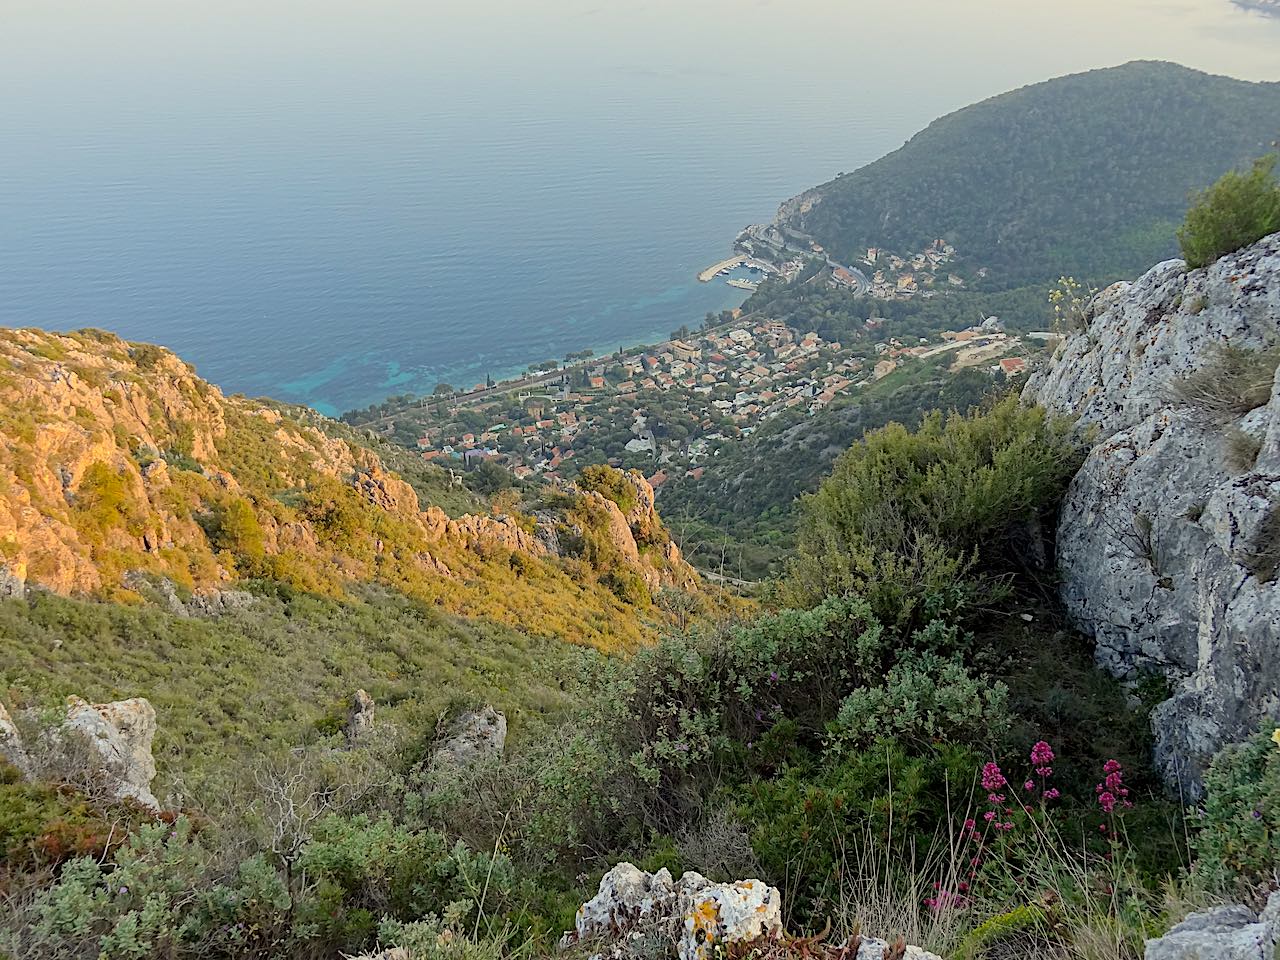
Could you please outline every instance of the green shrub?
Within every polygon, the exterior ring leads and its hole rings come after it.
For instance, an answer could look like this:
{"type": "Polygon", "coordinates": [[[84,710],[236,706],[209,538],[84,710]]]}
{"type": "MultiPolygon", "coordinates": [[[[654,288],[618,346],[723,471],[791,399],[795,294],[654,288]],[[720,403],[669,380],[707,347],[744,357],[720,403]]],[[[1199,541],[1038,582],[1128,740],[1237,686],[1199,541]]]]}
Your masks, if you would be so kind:
{"type": "Polygon", "coordinates": [[[664,808],[653,825],[671,827],[687,803],[694,804],[702,786],[715,779],[716,766],[754,744],[782,721],[790,722],[815,744],[843,698],[866,677],[880,675],[890,654],[884,631],[863,601],[832,599],[809,611],[788,610],[761,618],[755,623],[706,636],[676,637],[637,654],[627,675],[616,685],[609,729],[634,774],[664,808]]]}
{"type": "Polygon", "coordinates": [[[750,831],[752,847],[763,868],[765,880],[783,887],[784,899],[797,918],[820,924],[838,902],[854,846],[864,842],[883,850],[927,852],[939,839],[938,832],[957,808],[963,810],[973,785],[974,771],[982,765],[981,757],[964,746],[941,745],[910,753],[903,745],[887,742],[868,750],[825,760],[819,768],[794,767],[773,779],[754,782],[736,791],[736,813],[750,831]]]}
{"type": "Polygon", "coordinates": [[[113,831],[113,821],[124,811],[113,811],[111,819],[74,791],[49,784],[24,782],[16,769],[0,761],[0,854],[6,869],[27,871],[46,866],[55,866],[72,857],[83,856],[103,857],[114,843],[118,843],[123,831],[117,826],[113,831]]]}
{"type": "Polygon", "coordinates": [[[214,511],[206,524],[206,530],[215,549],[228,551],[244,561],[252,564],[260,562],[265,557],[265,535],[251,505],[245,499],[236,497],[214,511]]]}
{"type": "Polygon", "coordinates": [[[1192,841],[1197,860],[1193,869],[1194,878],[1210,890],[1233,896],[1247,895],[1274,884],[1280,861],[1280,742],[1269,732],[1263,732],[1242,743],[1225,747],[1215,757],[1205,778],[1205,794],[1199,832],[1192,841]]]}
{"type": "Polygon", "coordinates": [[[511,472],[495,462],[485,459],[466,476],[466,486],[475,493],[488,496],[513,486],[514,478],[511,472]]]}
{"type": "Polygon", "coordinates": [[[1273,154],[1257,159],[1249,172],[1230,171],[1195,198],[1177,235],[1184,258],[1191,269],[1203,267],[1272,233],[1280,231],[1280,187],[1273,175],[1278,156],[1273,154]]]}
{"type": "Polygon", "coordinates": [[[842,746],[865,747],[881,739],[922,744],[941,741],[993,745],[1009,730],[1008,691],[1005,684],[972,674],[960,658],[927,653],[907,658],[892,667],[881,684],[857,689],[844,699],[835,722],[833,741],[842,746]]]}
{"type": "Polygon", "coordinates": [[[41,892],[35,903],[29,942],[38,955],[124,960],[161,956],[176,958],[222,956],[273,955],[287,940],[286,918],[291,902],[283,881],[260,856],[244,859],[224,881],[212,867],[211,854],[193,836],[191,823],[183,817],[172,826],[162,823],[143,825],[118,852],[111,868],[88,856],[70,861],[54,884],[41,892]]]}
{"type": "Polygon", "coordinates": [[[576,481],[578,487],[587,492],[597,492],[617,505],[625,515],[636,506],[634,489],[621,471],[606,465],[589,465],[581,471],[576,481]]]}
{"type": "Polygon", "coordinates": [[[852,593],[864,596],[885,623],[916,626],[953,612],[977,592],[974,572],[1008,570],[1019,527],[1045,519],[1056,507],[1081,458],[1062,421],[1050,420],[1040,408],[1023,408],[1012,395],[989,410],[968,415],[932,413],[914,433],[897,423],[871,433],[845,453],[817,492],[804,500],[800,546],[783,582],[783,599],[802,607],[828,596],[852,593]]]}

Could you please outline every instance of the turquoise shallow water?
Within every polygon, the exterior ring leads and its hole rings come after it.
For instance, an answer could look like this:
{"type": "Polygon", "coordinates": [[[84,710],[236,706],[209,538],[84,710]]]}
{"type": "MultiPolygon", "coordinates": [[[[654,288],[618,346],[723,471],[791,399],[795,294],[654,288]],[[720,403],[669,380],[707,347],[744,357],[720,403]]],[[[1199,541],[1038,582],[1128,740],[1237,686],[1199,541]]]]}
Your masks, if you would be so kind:
{"type": "Polygon", "coordinates": [[[780,199],[891,150],[933,117],[984,96],[1047,76],[1139,57],[1163,57],[1248,78],[1280,79],[1280,26],[1223,3],[1084,2],[1048,12],[1001,0],[923,11],[868,3],[638,0],[625,6],[578,2],[370,3],[126,0],[89,10],[77,2],[8,0],[0,21],[0,325],[63,329],[91,325],[170,345],[228,391],[263,393],[337,412],[446,380],[460,386],[586,347],[610,348],[653,338],[743,300],[741,291],[693,279],[698,270],[723,256],[740,226],[770,216],[780,199]]]}

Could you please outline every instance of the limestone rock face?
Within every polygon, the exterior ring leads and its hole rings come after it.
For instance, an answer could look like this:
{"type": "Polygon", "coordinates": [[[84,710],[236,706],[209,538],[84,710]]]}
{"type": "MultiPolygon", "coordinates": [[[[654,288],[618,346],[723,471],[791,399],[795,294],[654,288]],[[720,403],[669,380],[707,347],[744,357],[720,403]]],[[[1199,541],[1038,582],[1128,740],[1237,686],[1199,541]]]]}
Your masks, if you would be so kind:
{"type": "Polygon", "coordinates": [[[1083,328],[1067,335],[1048,364],[1031,376],[1023,396],[1055,413],[1077,417],[1080,434],[1094,444],[1084,465],[1071,484],[1059,518],[1057,546],[1062,598],[1075,625],[1095,640],[1097,661],[1116,676],[1133,681],[1148,672],[1165,676],[1174,692],[1153,714],[1157,762],[1167,781],[1195,797],[1210,757],[1223,745],[1243,738],[1264,721],[1280,719],[1280,587],[1256,558],[1275,543],[1280,517],[1280,383],[1267,403],[1224,425],[1179,401],[1172,387],[1177,379],[1205,365],[1219,343],[1261,350],[1280,339],[1280,233],[1200,270],[1187,272],[1180,260],[1159,264],[1136,282],[1117,284],[1099,294],[1088,309],[1083,328]],[[1253,463],[1240,463],[1240,445],[1259,447],[1253,463]]]}
{"type": "Polygon", "coordinates": [[[1190,915],[1162,937],[1146,941],[1145,960],[1273,960],[1280,937],[1280,892],[1272,894],[1260,916],[1243,905],[1222,906],[1190,915]]]}
{"type": "Polygon", "coordinates": [[[98,754],[105,769],[112,779],[116,798],[132,800],[153,810],[159,810],[159,804],[149,787],[157,772],[151,750],[156,728],[156,712],[148,700],[137,698],[103,704],[90,704],[78,697],[68,697],[66,717],[61,736],[78,736],[98,754]]]}
{"type": "Polygon", "coordinates": [[[437,745],[434,755],[436,762],[461,766],[466,766],[486,757],[498,756],[503,753],[507,731],[507,722],[505,716],[490,705],[481,710],[464,713],[453,722],[446,737],[437,745]]]}
{"type": "Polygon", "coordinates": [[[374,729],[375,703],[372,697],[363,689],[358,689],[353,696],[349,707],[347,719],[344,729],[348,742],[354,743],[368,735],[374,729]]]}
{"type": "Polygon", "coordinates": [[[254,604],[254,595],[246,591],[213,589],[194,594],[184,606],[190,615],[201,617],[217,617],[246,610],[254,604]]]}
{"type": "Polygon", "coordinates": [[[652,875],[624,861],[609,871],[602,879],[596,896],[578,908],[574,931],[566,934],[565,943],[577,941],[600,942],[608,955],[620,955],[627,937],[653,932],[675,936],[680,960],[707,960],[726,944],[782,935],[780,891],[758,880],[744,880],[729,884],[713,883],[695,872],[687,871],[677,882],[665,868],[652,875]]]}

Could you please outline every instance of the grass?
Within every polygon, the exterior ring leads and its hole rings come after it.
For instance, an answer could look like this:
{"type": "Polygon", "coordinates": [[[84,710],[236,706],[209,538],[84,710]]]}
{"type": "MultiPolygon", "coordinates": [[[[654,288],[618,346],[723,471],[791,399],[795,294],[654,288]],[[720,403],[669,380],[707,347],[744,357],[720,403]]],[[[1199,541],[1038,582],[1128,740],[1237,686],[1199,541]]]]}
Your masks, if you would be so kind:
{"type": "Polygon", "coordinates": [[[1280,347],[1257,350],[1226,344],[1214,345],[1203,366],[1172,383],[1173,398],[1208,420],[1221,423],[1229,422],[1267,403],[1270,399],[1277,368],[1280,364],[1280,347]]]}
{"type": "Polygon", "coordinates": [[[432,729],[436,716],[458,700],[488,701],[507,714],[516,739],[525,717],[557,715],[569,703],[563,684],[578,658],[594,656],[554,640],[533,638],[503,626],[453,617],[401,594],[369,588],[359,598],[344,601],[286,592],[260,598],[250,610],[213,620],[178,618],[156,607],[126,607],[37,594],[28,601],[0,601],[0,694],[11,709],[51,704],[73,693],[95,702],[145,695],[158,710],[159,728],[154,749],[159,771],[157,796],[172,786],[195,790],[219,769],[234,776],[235,760],[264,752],[271,745],[291,745],[314,738],[357,688],[364,687],[377,701],[379,722],[402,720],[409,729],[432,729]]]}

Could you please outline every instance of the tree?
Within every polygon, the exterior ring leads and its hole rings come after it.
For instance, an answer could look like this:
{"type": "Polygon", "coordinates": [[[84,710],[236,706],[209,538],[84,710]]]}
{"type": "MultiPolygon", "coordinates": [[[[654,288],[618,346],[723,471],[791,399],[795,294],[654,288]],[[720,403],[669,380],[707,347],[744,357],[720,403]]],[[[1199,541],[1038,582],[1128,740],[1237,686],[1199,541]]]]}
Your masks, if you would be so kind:
{"type": "Polygon", "coordinates": [[[450,384],[446,382],[441,382],[436,385],[433,391],[434,396],[445,396],[450,395],[456,392],[455,388],[450,384]]]}
{"type": "Polygon", "coordinates": [[[514,479],[511,473],[496,462],[485,459],[467,477],[467,486],[476,493],[490,496],[513,485],[514,479]]]}

